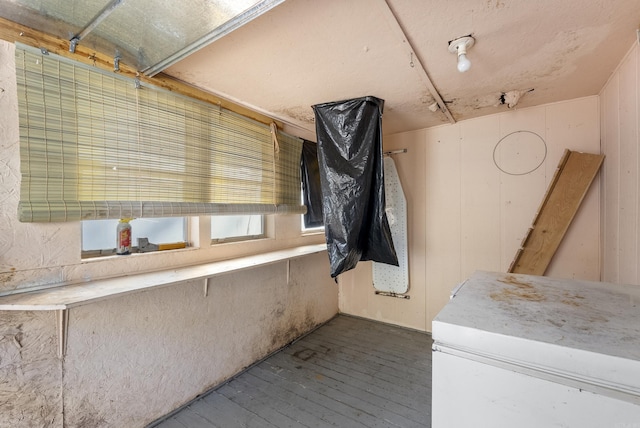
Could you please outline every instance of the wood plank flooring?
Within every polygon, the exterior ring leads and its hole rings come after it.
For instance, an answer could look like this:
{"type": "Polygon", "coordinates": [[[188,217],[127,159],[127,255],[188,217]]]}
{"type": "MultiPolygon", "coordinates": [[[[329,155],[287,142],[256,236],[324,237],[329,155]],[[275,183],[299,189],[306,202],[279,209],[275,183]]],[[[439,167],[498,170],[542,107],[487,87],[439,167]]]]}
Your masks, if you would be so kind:
{"type": "Polygon", "coordinates": [[[431,427],[431,337],[427,334],[362,319],[342,315],[335,318],[315,331],[253,367],[160,423],[151,425],[158,428],[211,428],[358,427],[431,427]]]}

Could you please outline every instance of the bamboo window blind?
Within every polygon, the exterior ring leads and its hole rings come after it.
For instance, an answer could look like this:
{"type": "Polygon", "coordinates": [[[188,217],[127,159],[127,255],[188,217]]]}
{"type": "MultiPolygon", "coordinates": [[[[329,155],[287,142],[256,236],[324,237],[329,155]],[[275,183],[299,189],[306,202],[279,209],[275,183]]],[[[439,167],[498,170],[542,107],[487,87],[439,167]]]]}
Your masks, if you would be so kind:
{"type": "Polygon", "coordinates": [[[49,54],[43,55],[39,50],[20,45],[16,50],[16,70],[19,100],[21,169],[22,178],[18,216],[22,222],[51,222],[99,219],[230,214],[304,213],[306,209],[300,202],[300,159],[302,140],[278,131],[275,145],[270,127],[222,108],[49,54]]]}

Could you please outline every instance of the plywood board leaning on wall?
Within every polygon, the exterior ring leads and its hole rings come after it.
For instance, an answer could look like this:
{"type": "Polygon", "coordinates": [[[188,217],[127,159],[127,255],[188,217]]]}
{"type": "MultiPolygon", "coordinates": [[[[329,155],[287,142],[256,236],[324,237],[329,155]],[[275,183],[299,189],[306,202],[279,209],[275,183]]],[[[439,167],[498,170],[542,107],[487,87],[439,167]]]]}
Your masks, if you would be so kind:
{"type": "Polygon", "coordinates": [[[539,208],[535,216],[531,227],[525,236],[508,272],[538,275],[544,274],[589,188],[596,176],[604,159],[604,155],[584,153],[566,150],[561,160],[539,208]]]}

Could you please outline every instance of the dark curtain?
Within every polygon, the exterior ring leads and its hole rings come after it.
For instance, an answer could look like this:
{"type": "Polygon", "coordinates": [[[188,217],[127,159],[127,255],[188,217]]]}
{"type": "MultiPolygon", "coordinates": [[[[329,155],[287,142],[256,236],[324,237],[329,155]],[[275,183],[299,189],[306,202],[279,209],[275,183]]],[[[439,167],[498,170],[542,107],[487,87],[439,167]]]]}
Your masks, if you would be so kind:
{"type": "Polygon", "coordinates": [[[398,261],[385,211],[385,201],[382,144],[382,113],[384,101],[375,97],[369,96],[350,100],[313,105],[316,121],[316,133],[318,141],[318,157],[322,190],[325,232],[330,260],[332,277],[354,268],[359,260],[369,260],[398,266],[398,261]]]}
{"type": "Polygon", "coordinates": [[[301,158],[301,171],[303,194],[303,205],[307,206],[307,211],[304,217],[304,224],[307,228],[323,226],[322,194],[318,158],[317,143],[304,140],[303,143],[301,158]]]}

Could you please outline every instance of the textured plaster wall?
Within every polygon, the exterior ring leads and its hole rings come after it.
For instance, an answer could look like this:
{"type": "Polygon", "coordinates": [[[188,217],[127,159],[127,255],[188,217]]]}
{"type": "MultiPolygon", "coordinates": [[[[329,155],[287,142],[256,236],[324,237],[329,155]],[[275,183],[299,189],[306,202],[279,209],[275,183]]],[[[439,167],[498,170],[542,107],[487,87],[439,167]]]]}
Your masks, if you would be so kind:
{"type": "Polygon", "coordinates": [[[62,365],[57,356],[55,324],[54,312],[0,312],[0,427],[62,427],[62,365]]]}
{"type": "MultiPolygon", "coordinates": [[[[191,282],[125,296],[70,309],[67,352],[64,362],[57,358],[57,338],[54,312],[0,312],[0,427],[140,427],[167,413],[335,315],[337,311],[337,285],[330,279],[327,255],[321,253],[219,277],[211,281],[208,296],[204,296],[203,282],[191,282]]],[[[16,88],[13,45],[0,40],[0,294],[53,284],[62,284],[190,265],[283,248],[323,242],[322,234],[304,236],[300,233],[300,216],[277,216],[269,219],[270,238],[256,242],[209,246],[207,222],[194,219],[190,237],[193,247],[187,250],[88,260],[81,260],[81,229],[79,223],[33,224],[21,223],[17,220],[20,178],[18,107],[16,88]]]]}
{"type": "Polygon", "coordinates": [[[20,169],[19,145],[18,110],[15,71],[14,46],[4,41],[0,41],[0,291],[52,282],[60,282],[63,278],[63,266],[71,264],[80,257],[72,251],[79,247],[71,241],[76,238],[78,225],[66,224],[33,225],[18,222],[16,215],[19,197],[20,169]]]}
{"type": "Polygon", "coordinates": [[[202,282],[192,282],[151,292],[138,293],[124,299],[109,300],[71,310],[69,343],[63,382],[65,414],[65,423],[69,426],[86,427],[118,426],[137,427],[167,413],[204,390],[217,384],[335,315],[337,310],[336,286],[330,279],[309,281],[309,278],[326,278],[327,258],[324,253],[290,261],[290,278],[287,284],[287,262],[218,277],[210,284],[209,295],[204,298],[202,282]]]}

